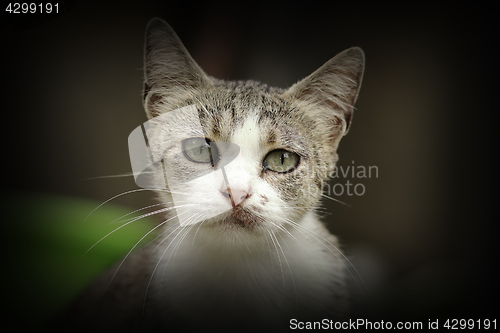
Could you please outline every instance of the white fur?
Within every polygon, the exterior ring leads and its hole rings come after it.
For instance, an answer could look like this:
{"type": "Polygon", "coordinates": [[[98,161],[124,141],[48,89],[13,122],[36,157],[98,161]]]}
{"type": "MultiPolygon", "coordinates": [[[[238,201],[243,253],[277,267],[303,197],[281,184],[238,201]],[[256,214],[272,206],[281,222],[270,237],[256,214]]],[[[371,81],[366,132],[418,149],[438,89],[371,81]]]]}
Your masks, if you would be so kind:
{"type": "MultiPolygon", "coordinates": [[[[166,311],[172,311],[182,316],[212,321],[219,316],[245,319],[251,308],[252,314],[267,324],[274,322],[283,324],[283,317],[291,318],[297,313],[327,313],[335,309],[342,313],[345,300],[337,297],[344,292],[334,290],[334,282],[343,284],[344,270],[340,252],[336,249],[337,241],[323,226],[311,211],[295,222],[299,227],[293,227],[287,221],[291,210],[270,185],[259,176],[262,167],[257,161],[261,161],[266,148],[260,146],[261,136],[256,117],[249,117],[242,126],[235,131],[231,141],[239,145],[241,149],[239,156],[225,168],[230,187],[248,191],[252,194],[243,204],[253,208],[262,219],[260,228],[249,230],[226,223],[215,225],[208,220],[182,228],[171,227],[172,232],[155,252],[155,262],[159,263],[155,272],[150,295],[166,311]],[[261,200],[264,194],[267,201],[261,200]]],[[[226,185],[220,169],[213,177],[199,177],[186,186],[186,193],[191,193],[191,202],[196,203],[191,209],[192,216],[198,216],[211,207],[228,211],[216,219],[223,220],[231,214],[231,206],[220,192],[226,185]]]]}
{"type": "MultiPolygon", "coordinates": [[[[253,309],[255,315],[268,324],[307,311],[327,314],[333,309],[345,304],[335,304],[335,299],[332,294],[333,280],[342,280],[343,271],[342,262],[335,257],[341,254],[324,241],[320,236],[292,229],[290,236],[278,236],[273,240],[262,237],[245,246],[231,246],[226,242],[218,242],[214,235],[202,229],[192,228],[188,233],[184,241],[172,240],[170,248],[156,252],[162,263],[155,274],[154,288],[151,293],[167,311],[173,311],[177,314],[213,321],[218,316],[229,316],[244,319],[249,308],[253,309]]],[[[299,223],[315,225],[319,223],[313,214],[309,214],[299,223]]]]}

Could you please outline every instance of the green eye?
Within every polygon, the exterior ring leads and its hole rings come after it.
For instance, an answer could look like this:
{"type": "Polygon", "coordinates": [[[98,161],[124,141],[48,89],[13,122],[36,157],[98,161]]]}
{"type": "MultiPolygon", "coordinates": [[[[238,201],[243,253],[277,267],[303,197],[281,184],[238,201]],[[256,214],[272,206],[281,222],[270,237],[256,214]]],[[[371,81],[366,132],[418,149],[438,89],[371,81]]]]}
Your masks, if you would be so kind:
{"type": "Polygon", "coordinates": [[[189,138],[182,141],[182,146],[183,152],[187,159],[193,162],[200,163],[210,163],[213,165],[217,162],[219,154],[215,143],[211,142],[205,138],[189,138]]]}
{"type": "Polygon", "coordinates": [[[270,152],[265,158],[263,163],[265,168],[273,171],[281,173],[285,173],[293,170],[297,165],[299,161],[299,156],[295,153],[280,149],[270,152]]]}

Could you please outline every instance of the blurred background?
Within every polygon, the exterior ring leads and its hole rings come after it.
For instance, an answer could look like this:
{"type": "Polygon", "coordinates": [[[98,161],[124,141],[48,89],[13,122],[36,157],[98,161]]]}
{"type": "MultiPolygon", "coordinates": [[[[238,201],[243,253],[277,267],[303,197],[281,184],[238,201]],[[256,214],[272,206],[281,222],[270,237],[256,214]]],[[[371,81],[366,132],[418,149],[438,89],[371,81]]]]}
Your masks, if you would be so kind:
{"type": "MultiPolygon", "coordinates": [[[[67,222],[78,224],[97,205],[118,194],[138,188],[131,177],[98,178],[131,172],[126,139],[132,130],[147,120],[141,104],[143,35],[148,19],[162,17],[174,28],[194,58],[209,75],[225,79],[254,79],[285,88],[311,73],[336,54],[351,46],[361,46],[366,54],[366,70],[351,129],[339,147],[339,166],[376,166],[379,174],[368,179],[341,177],[333,182],[363,183],[364,195],[331,195],[349,205],[325,199],[325,224],[339,237],[370,292],[370,299],[353,284],[354,317],[378,319],[491,318],[498,315],[497,177],[495,163],[498,153],[497,129],[498,55],[497,10],[490,2],[460,1],[446,4],[413,2],[397,5],[326,1],[258,1],[243,5],[195,1],[60,1],[59,15],[2,14],[0,67],[2,131],[2,194],[4,242],[11,298],[21,299],[23,304],[43,307],[43,298],[33,304],[34,294],[25,295],[26,285],[18,285],[21,274],[29,285],[43,269],[31,264],[34,251],[25,235],[58,214],[59,200],[84,200],[87,204],[67,222]],[[46,198],[54,198],[52,211],[35,217],[26,217],[46,198]]],[[[154,203],[152,193],[145,191],[122,196],[112,201],[129,212],[154,203]]],[[[85,244],[89,248],[102,234],[85,244]]]]}

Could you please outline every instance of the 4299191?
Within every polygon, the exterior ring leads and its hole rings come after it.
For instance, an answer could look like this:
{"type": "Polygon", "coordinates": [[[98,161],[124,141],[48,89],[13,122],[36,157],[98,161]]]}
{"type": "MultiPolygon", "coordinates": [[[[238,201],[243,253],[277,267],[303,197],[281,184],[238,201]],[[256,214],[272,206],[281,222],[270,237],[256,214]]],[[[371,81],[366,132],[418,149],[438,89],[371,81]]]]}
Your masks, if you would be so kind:
{"type": "Polygon", "coordinates": [[[6,8],[5,11],[11,14],[27,14],[25,13],[37,14],[35,13],[42,14],[59,13],[59,4],[57,3],[54,4],[50,3],[9,3],[6,8]]]}
{"type": "Polygon", "coordinates": [[[497,328],[496,323],[496,319],[492,320],[486,319],[482,319],[477,320],[471,319],[449,319],[444,323],[443,327],[447,329],[496,329],[497,328]]]}

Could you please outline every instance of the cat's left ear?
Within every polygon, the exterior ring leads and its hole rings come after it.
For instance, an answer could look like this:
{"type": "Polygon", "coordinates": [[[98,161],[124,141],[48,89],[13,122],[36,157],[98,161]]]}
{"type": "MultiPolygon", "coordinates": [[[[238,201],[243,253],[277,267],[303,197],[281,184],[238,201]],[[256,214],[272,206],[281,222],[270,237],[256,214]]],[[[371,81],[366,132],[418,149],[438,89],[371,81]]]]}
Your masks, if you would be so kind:
{"type": "Polygon", "coordinates": [[[316,106],[315,111],[319,117],[326,118],[333,116],[337,118],[331,119],[335,122],[339,120],[342,121],[343,135],[347,133],[352,120],[354,106],[360,88],[364,70],[365,59],[364,52],[358,47],[352,47],[338,54],[327,62],[312,74],[292,86],[285,94],[311,105],[316,106]]]}
{"type": "Polygon", "coordinates": [[[171,26],[163,20],[158,18],[151,19],[146,28],[144,55],[144,71],[145,75],[143,96],[146,113],[151,118],[159,115],[162,111],[158,109],[158,105],[163,103],[168,105],[168,100],[174,99],[180,93],[199,88],[211,86],[213,83],[191,56],[171,26]]]}

